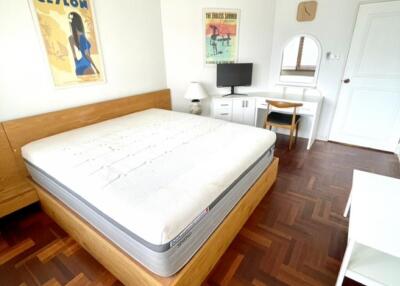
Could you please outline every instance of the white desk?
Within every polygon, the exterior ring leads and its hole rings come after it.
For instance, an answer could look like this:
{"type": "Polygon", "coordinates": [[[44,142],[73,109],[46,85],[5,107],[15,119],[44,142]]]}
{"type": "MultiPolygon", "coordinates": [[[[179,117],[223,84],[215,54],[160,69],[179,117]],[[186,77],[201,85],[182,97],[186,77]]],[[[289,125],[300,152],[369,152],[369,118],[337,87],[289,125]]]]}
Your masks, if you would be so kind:
{"type": "Polygon", "coordinates": [[[337,286],[342,285],[344,276],[367,285],[400,285],[400,180],[370,173],[355,170],[353,177],[353,185],[349,200],[351,205],[348,240],[348,244],[336,284],[337,286]]]}
{"type": "MultiPolygon", "coordinates": [[[[297,114],[310,118],[310,128],[307,136],[308,140],[307,150],[310,149],[315,140],[323,101],[323,96],[319,95],[299,95],[268,92],[259,92],[255,93],[250,93],[246,96],[231,96],[227,97],[217,96],[212,97],[211,110],[211,115],[215,118],[226,120],[238,123],[256,126],[259,118],[259,110],[267,110],[267,99],[298,103],[302,103],[304,105],[298,109],[297,114]]],[[[287,112],[292,113],[294,109],[288,109],[287,112]]],[[[280,112],[286,112],[282,109],[279,109],[280,112]]],[[[272,111],[276,108],[272,108],[270,110],[272,111]]]]}

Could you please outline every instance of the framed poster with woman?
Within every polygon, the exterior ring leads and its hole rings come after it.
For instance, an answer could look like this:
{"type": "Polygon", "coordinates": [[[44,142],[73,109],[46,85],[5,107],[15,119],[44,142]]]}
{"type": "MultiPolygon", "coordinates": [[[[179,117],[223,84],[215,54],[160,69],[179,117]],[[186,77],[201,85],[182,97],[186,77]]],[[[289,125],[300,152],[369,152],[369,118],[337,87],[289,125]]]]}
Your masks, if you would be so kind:
{"type": "Polygon", "coordinates": [[[30,5],[33,16],[38,26],[43,42],[54,83],[56,87],[62,87],[80,84],[98,82],[104,82],[105,80],[101,51],[99,45],[92,0],[64,0],[60,1],[52,0],[28,0],[30,5]]]}

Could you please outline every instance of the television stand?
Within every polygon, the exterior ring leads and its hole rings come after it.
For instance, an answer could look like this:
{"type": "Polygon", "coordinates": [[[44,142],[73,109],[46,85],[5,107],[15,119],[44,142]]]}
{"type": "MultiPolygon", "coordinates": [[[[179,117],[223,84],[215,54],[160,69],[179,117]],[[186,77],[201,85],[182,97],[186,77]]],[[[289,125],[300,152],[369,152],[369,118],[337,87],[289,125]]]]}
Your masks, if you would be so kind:
{"type": "Polygon", "coordinates": [[[234,95],[243,96],[247,96],[247,94],[235,93],[235,86],[231,86],[231,93],[229,94],[223,95],[223,97],[234,96],[234,95]]]}

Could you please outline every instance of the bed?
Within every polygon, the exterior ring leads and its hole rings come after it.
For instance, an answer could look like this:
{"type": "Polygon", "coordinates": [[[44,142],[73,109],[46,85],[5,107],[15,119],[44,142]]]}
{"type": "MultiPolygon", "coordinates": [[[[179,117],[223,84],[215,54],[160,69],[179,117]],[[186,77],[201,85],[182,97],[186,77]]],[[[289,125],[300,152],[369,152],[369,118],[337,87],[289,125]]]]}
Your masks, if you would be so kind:
{"type": "Polygon", "coordinates": [[[211,269],[257,204],[276,179],[277,160],[273,156],[275,137],[274,133],[264,130],[213,119],[154,108],[144,110],[64,132],[29,143],[22,147],[22,156],[29,172],[36,184],[43,209],[63,227],[96,258],[125,284],[136,285],[176,285],[199,284],[211,269]],[[198,276],[192,270],[201,264],[201,271],[198,276]],[[208,252],[213,246],[217,248],[215,255],[208,252]],[[231,227],[234,219],[239,227],[231,227]]]}

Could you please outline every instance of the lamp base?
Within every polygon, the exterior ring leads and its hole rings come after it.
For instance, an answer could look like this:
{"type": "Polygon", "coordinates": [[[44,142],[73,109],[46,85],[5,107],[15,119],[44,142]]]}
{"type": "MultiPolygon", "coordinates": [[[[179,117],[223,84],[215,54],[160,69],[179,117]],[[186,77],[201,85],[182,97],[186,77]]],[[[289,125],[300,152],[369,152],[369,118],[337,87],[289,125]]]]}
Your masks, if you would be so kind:
{"type": "Polygon", "coordinates": [[[192,103],[190,111],[191,114],[200,115],[201,115],[202,111],[201,107],[200,100],[192,100],[192,103]]]}

